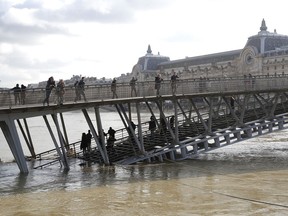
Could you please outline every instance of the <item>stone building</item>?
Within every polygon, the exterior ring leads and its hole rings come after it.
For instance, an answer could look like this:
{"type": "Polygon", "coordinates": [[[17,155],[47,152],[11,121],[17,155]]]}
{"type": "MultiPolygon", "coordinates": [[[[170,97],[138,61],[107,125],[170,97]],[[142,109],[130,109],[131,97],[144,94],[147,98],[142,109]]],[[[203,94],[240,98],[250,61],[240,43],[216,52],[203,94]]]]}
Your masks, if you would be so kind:
{"type": "Polygon", "coordinates": [[[234,76],[242,77],[250,74],[254,76],[279,75],[285,74],[288,67],[288,36],[279,34],[274,29],[274,32],[267,31],[267,27],[264,19],[263,18],[259,33],[250,37],[249,37],[246,44],[243,49],[192,57],[187,57],[183,59],[174,60],[170,61],[169,57],[159,55],[153,55],[149,44],[146,56],[144,56],[139,58],[138,62],[133,68],[131,76],[137,77],[139,81],[149,80],[153,80],[156,74],[160,72],[164,79],[169,79],[173,70],[179,74],[183,78],[209,78],[236,77],[234,76]]]}
{"type": "Polygon", "coordinates": [[[170,60],[170,58],[169,57],[160,55],[160,53],[159,53],[156,55],[153,54],[150,45],[148,45],[148,47],[146,55],[139,58],[137,64],[135,65],[134,66],[132,70],[131,77],[138,77],[136,78],[140,81],[149,80],[153,77],[154,79],[155,75],[159,72],[159,65],[164,62],[169,62],[170,60]]]}

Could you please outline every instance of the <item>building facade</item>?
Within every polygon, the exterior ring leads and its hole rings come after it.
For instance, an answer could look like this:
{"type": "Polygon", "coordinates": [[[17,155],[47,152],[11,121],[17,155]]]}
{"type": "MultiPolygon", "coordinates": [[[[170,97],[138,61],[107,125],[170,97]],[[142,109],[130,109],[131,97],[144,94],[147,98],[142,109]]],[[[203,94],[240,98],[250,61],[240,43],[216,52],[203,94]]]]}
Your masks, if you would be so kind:
{"type": "Polygon", "coordinates": [[[274,32],[269,32],[264,19],[263,19],[258,33],[248,38],[247,42],[243,49],[192,57],[187,57],[183,59],[173,60],[166,56],[157,55],[153,55],[150,45],[148,47],[147,54],[139,59],[136,65],[134,66],[130,77],[136,77],[140,81],[153,80],[156,75],[160,73],[163,79],[169,79],[173,72],[174,71],[184,79],[210,78],[241,77],[250,75],[255,76],[271,76],[287,74],[288,72],[288,36],[279,34],[274,29],[274,32]]]}

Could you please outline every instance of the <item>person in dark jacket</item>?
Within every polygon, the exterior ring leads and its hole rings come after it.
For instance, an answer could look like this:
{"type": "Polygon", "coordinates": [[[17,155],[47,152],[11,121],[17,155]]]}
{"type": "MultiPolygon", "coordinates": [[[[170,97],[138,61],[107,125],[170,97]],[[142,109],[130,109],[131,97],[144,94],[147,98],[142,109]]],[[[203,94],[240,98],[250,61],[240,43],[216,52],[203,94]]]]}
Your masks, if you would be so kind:
{"type": "Polygon", "coordinates": [[[24,105],[26,102],[26,86],[22,84],[21,85],[21,92],[20,97],[22,105],[24,105]]]}
{"type": "Polygon", "coordinates": [[[175,115],[171,116],[169,123],[170,123],[170,128],[173,129],[174,129],[175,120],[175,116],[173,116],[175,115]]]}
{"type": "Polygon", "coordinates": [[[46,102],[49,107],[49,101],[50,95],[52,91],[52,90],[55,86],[55,82],[53,76],[52,76],[48,79],[45,90],[46,92],[46,96],[43,102],[43,107],[45,104],[46,102]]]}
{"type": "Polygon", "coordinates": [[[82,135],[80,147],[80,150],[83,150],[83,154],[85,154],[87,151],[87,146],[88,148],[87,141],[87,137],[86,133],[83,132],[82,135]]]}
{"type": "Polygon", "coordinates": [[[80,99],[82,95],[83,97],[85,102],[87,102],[87,100],[85,94],[85,86],[84,77],[82,77],[78,84],[78,89],[80,97],[80,99]]]}
{"type": "Polygon", "coordinates": [[[116,139],[115,140],[115,135],[116,131],[111,127],[110,127],[107,133],[109,134],[109,136],[108,140],[115,141],[116,139]]]}
{"type": "Polygon", "coordinates": [[[16,84],[16,86],[10,90],[13,90],[14,92],[14,96],[15,104],[16,106],[18,101],[19,105],[21,104],[20,99],[21,87],[20,89],[19,84],[16,84]]]}
{"type": "Polygon", "coordinates": [[[155,83],[156,95],[159,96],[160,94],[161,83],[163,80],[160,75],[159,73],[155,78],[155,83]]]}
{"type": "Polygon", "coordinates": [[[175,95],[176,94],[177,84],[177,79],[179,78],[178,75],[177,76],[174,70],[172,70],[173,75],[171,77],[171,84],[172,94],[175,95]]]}
{"type": "Polygon", "coordinates": [[[154,135],[154,133],[156,129],[156,121],[154,117],[152,115],[150,118],[149,125],[149,129],[151,133],[152,138],[154,135]]]}
{"type": "Polygon", "coordinates": [[[91,143],[92,135],[89,129],[87,135],[86,133],[87,144],[87,148],[90,153],[91,151],[91,143]]]}

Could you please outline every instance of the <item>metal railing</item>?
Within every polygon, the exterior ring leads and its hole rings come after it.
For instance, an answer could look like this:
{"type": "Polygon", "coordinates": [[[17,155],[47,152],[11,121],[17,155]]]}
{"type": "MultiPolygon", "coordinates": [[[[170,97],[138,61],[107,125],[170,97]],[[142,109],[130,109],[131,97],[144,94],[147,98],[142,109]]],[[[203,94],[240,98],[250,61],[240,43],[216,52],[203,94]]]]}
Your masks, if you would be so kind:
{"type": "MultiPolygon", "coordinates": [[[[177,82],[177,87],[176,94],[184,95],[186,94],[209,93],[239,92],[253,90],[265,90],[284,89],[288,87],[288,78],[285,76],[274,76],[268,77],[241,78],[228,78],[222,79],[218,78],[212,79],[187,79],[183,80],[179,79],[177,82]]],[[[31,105],[43,104],[45,96],[45,88],[28,88],[23,95],[20,91],[20,102],[15,103],[15,96],[13,90],[0,90],[0,108],[10,108],[31,105]],[[25,104],[22,103],[21,96],[25,98],[25,104]]],[[[113,94],[112,93],[110,84],[96,84],[94,85],[86,85],[84,90],[88,102],[98,100],[112,99],[113,94]]],[[[141,97],[156,96],[155,83],[152,81],[147,81],[145,82],[137,82],[136,87],[137,97],[141,97]]],[[[136,97],[134,93],[131,97],[131,86],[127,83],[117,83],[117,89],[116,93],[118,98],[127,98],[136,97]]],[[[64,103],[70,102],[74,102],[76,96],[75,91],[75,87],[71,86],[65,87],[64,103]]],[[[171,95],[172,93],[170,80],[165,80],[161,82],[160,95],[171,95]]],[[[50,98],[50,105],[57,104],[57,93],[55,89],[53,89],[50,98]]],[[[83,98],[77,102],[84,102],[83,98]]]]}

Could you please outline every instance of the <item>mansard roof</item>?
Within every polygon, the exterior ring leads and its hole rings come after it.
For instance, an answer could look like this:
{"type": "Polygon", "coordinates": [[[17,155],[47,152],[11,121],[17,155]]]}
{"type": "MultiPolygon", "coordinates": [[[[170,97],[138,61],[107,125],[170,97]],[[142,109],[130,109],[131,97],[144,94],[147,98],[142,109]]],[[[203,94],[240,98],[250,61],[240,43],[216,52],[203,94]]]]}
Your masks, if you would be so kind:
{"type": "Polygon", "coordinates": [[[263,18],[262,23],[260,28],[260,32],[256,35],[249,37],[245,47],[249,46],[253,46],[257,49],[259,53],[263,54],[266,52],[273,51],[277,49],[280,49],[286,46],[288,46],[288,36],[286,35],[282,35],[277,33],[275,29],[273,33],[267,31],[267,27],[264,19],[263,18]]]}
{"type": "Polygon", "coordinates": [[[238,57],[239,57],[240,53],[241,53],[242,49],[238,49],[240,50],[236,50],[230,51],[217,53],[205,55],[198,56],[192,57],[187,57],[184,59],[180,59],[167,62],[164,62],[158,65],[161,67],[162,65],[165,69],[165,66],[175,66],[178,64],[183,66],[184,63],[186,63],[186,66],[198,65],[205,64],[221,62],[226,61],[231,61],[238,57]]]}

